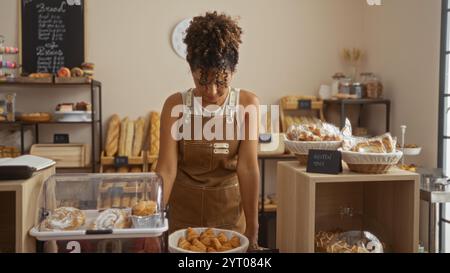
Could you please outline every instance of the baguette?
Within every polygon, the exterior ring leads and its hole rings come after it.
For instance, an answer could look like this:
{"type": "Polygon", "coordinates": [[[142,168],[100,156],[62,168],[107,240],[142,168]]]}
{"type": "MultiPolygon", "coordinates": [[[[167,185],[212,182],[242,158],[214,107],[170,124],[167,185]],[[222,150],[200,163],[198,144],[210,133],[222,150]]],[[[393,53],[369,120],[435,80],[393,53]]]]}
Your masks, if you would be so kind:
{"type": "Polygon", "coordinates": [[[139,118],[135,123],[134,139],[133,143],[132,156],[139,156],[141,152],[143,144],[145,124],[145,119],[143,118],[139,118]]]}
{"type": "Polygon", "coordinates": [[[126,156],[125,151],[125,147],[127,132],[128,124],[129,120],[128,117],[127,117],[122,120],[120,128],[122,129],[120,129],[119,148],[119,156],[126,156]]]}
{"type": "Polygon", "coordinates": [[[115,156],[118,151],[119,147],[120,125],[120,120],[119,116],[116,114],[111,117],[109,122],[107,135],[105,148],[106,156],[111,157],[115,156]]]}
{"type": "Polygon", "coordinates": [[[127,128],[125,144],[125,156],[131,157],[132,156],[132,152],[134,135],[134,126],[135,122],[133,121],[129,121],[127,124],[127,128]]]}
{"type": "Polygon", "coordinates": [[[151,112],[150,116],[149,127],[149,132],[148,136],[150,156],[158,156],[159,152],[159,148],[160,130],[160,117],[159,113],[155,112],[151,112]]]}

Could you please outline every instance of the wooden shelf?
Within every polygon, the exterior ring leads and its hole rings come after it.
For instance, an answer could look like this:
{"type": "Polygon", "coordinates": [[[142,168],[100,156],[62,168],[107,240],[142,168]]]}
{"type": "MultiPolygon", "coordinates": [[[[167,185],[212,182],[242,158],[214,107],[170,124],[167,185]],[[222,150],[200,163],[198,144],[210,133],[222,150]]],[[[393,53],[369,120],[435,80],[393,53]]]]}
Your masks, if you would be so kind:
{"type": "Polygon", "coordinates": [[[66,125],[75,124],[85,124],[100,123],[100,121],[99,120],[93,120],[95,121],[90,121],[70,122],[55,121],[43,122],[28,122],[19,121],[11,122],[3,121],[5,122],[0,122],[0,125],[4,124],[5,125],[20,125],[29,126],[38,124],[39,125],[49,125],[62,124],[66,125]]]}
{"type": "Polygon", "coordinates": [[[53,86],[57,87],[66,86],[90,86],[92,85],[97,86],[101,86],[100,82],[95,80],[91,80],[91,82],[77,82],[73,83],[69,82],[56,82],[53,78],[51,82],[41,82],[37,81],[31,82],[25,82],[13,81],[15,82],[7,81],[0,81],[0,86],[15,86],[13,85],[20,86],[45,86],[49,87],[53,86]]]}
{"type": "MultiPolygon", "coordinates": [[[[276,213],[277,211],[277,205],[275,204],[266,204],[268,205],[264,205],[264,212],[267,213],[276,213]]],[[[259,209],[261,213],[263,211],[261,210],[262,208],[260,204],[259,209]]]]}
{"type": "Polygon", "coordinates": [[[311,253],[315,251],[314,246],[315,233],[319,231],[329,231],[338,229],[343,231],[358,230],[365,230],[371,232],[387,246],[387,252],[402,253],[413,253],[418,251],[419,237],[419,175],[394,168],[388,173],[377,175],[352,173],[346,167],[343,173],[338,175],[331,175],[307,173],[305,167],[300,167],[297,162],[282,162],[278,164],[277,183],[278,210],[277,217],[277,246],[281,252],[291,252],[311,253]],[[340,208],[352,208],[355,216],[343,219],[340,215],[340,208]]]}

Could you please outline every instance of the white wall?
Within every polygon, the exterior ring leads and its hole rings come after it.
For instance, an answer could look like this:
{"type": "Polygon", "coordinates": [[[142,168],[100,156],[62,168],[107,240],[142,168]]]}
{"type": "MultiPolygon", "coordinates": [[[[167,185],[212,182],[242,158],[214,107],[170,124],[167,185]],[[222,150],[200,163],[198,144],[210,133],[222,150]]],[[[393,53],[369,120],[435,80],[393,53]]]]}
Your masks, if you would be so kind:
{"type": "MultiPolygon", "coordinates": [[[[437,161],[439,82],[441,9],[441,0],[383,0],[383,7],[372,7],[366,6],[364,12],[364,43],[368,53],[367,68],[381,76],[386,91],[384,96],[392,100],[392,111],[391,115],[392,131],[397,137],[401,135],[400,125],[407,125],[407,143],[415,143],[424,147],[422,155],[417,158],[409,158],[410,162],[429,167],[436,167],[437,161]]],[[[384,127],[384,118],[381,113],[372,111],[371,123],[384,127]]]]}

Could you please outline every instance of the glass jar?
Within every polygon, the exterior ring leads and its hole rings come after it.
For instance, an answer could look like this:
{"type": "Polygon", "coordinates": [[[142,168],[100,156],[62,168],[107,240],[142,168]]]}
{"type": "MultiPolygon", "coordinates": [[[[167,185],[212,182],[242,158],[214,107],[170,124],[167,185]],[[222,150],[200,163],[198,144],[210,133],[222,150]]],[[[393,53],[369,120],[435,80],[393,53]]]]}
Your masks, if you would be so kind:
{"type": "Polygon", "coordinates": [[[336,73],[332,78],[333,80],[331,88],[331,94],[333,97],[337,95],[339,92],[339,86],[342,79],[345,78],[345,75],[341,73],[336,73]]]}
{"type": "Polygon", "coordinates": [[[363,91],[362,84],[358,82],[354,82],[352,85],[351,94],[356,96],[357,99],[361,99],[363,96],[363,91]]]}
{"type": "Polygon", "coordinates": [[[350,94],[351,92],[352,85],[351,80],[350,78],[343,78],[340,80],[339,87],[339,93],[342,94],[350,94]]]}
{"type": "Polygon", "coordinates": [[[382,97],[383,93],[383,86],[381,82],[378,77],[373,74],[369,75],[368,75],[365,83],[366,89],[367,97],[371,99],[377,99],[382,97]]]}

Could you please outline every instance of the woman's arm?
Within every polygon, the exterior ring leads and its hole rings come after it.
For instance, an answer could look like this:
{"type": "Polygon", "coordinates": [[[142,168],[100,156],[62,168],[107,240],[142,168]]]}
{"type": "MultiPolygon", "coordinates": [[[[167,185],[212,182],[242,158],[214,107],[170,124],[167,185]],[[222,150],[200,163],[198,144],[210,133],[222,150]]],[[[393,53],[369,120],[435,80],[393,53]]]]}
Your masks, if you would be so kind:
{"type": "Polygon", "coordinates": [[[177,141],[171,134],[173,124],[175,124],[180,117],[171,117],[172,109],[176,106],[182,104],[181,94],[174,94],[166,100],[161,114],[160,131],[160,147],[157,165],[155,172],[162,176],[164,183],[164,204],[167,205],[177,173],[177,164],[178,150],[177,141]]]}
{"type": "Polygon", "coordinates": [[[250,239],[250,245],[256,244],[258,240],[258,231],[259,227],[258,220],[258,208],[259,184],[260,176],[257,156],[259,113],[259,102],[256,96],[250,93],[246,92],[246,95],[241,98],[241,103],[245,108],[249,105],[255,109],[256,114],[245,113],[245,139],[241,141],[238,157],[237,173],[238,175],[242,200],[246,221],[246,230],[245,235],[250,239]]]}

